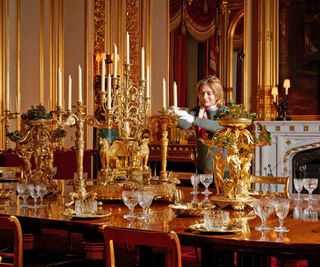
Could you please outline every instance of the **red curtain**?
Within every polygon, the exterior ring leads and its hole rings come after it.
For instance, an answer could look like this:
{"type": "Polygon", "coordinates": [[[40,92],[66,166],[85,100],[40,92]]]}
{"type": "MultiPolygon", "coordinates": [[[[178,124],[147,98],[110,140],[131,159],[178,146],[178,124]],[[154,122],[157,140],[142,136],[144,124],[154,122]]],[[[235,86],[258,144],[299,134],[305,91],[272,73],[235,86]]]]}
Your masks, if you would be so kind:
{"type": "Polygon", "coordinates": [[[216,25],[216,20],[217,0],[170,0],[170,86],[176,81],[178,89],[178,106],[186,106],[186,90],[187,62],[187,38],[194,38],[199,42],[203,43],[199,49],[202,53],[199,57],[198,72],[199,76],[203,76],[216,73],[215,40],[214,36],[216,25]]]}

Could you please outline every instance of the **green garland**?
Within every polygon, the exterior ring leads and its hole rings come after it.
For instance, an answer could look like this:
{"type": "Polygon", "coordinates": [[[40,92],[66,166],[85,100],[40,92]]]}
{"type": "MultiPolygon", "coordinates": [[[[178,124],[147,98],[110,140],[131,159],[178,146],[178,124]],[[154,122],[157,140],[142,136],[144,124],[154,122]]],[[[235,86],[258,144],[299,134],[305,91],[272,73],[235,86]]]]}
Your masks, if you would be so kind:
{"type": "Polygon", "coordinates": [[[52,113],[50,112],[46,112],[46,111],[45,107],[41,105],[37,105],[36,107],[32,106],[31,107],[27,112],[22,114],[20,118],[24,121],[31,120],[47,120],[52,119],[52,113]]]}
{"type": "Polygon", "coordinates": [[[225,108],[221,109],[218,110],[216,116],[215,114],[215,119],[218,120],[238,119],[248,119],[255,120],[256,118],[256,113],[254,113],[248,112],[244,110],[244,106],[242,104],[228,103],[225,108]]]}

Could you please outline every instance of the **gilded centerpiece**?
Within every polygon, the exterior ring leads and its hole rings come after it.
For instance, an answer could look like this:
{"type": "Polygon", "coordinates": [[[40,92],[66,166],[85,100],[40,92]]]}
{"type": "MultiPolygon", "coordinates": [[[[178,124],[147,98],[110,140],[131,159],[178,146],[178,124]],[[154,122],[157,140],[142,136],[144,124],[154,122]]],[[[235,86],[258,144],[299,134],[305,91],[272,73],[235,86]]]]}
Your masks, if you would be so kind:
{"type": "Polygon", "coordinates": [[[255,147],[269,145],[271,140],[270,134],[265,128],[261,128],[257,135],[253,135],[253,130],[255,114],[246,112],[243,106],[238,104],[229,104],[226,109],[218,113],[216,117],[220,125],[225,127],[214,134],[211,140],[202,138],[202,142],[211,148],[217,148],[217,153],[212,152],[214,160],[213,166],[214,182],[216,190],[216,195],[211,198],[216,204],[222,207],[230,205],[235,209],[243,209],[246,205],[250,206],[253,200],[249,195],[251,170],[251,164],[254,154],[255,147]]]}
{"type": "Polygon", "coordinates": [[[62,128],[50,129],[54,121],[51,112],[47,112],[44,106],[40,105],[34,107],[33,105],[27,112],[22,114],[21,117],[23,125],[23,131],[16,131],[8,133],[9,138],[16,143],[16,147],[15,151],[19,157],[24,161],[24,182],[37,184],[41,183],[45,183],[52,187],[50,191],[55,192],[57,187],[52,183],[53,153],[60,141],[65,136],[65,132],[62,128]],[[32,158],[34,161],[34,169],[32,166],[32,158]]]}

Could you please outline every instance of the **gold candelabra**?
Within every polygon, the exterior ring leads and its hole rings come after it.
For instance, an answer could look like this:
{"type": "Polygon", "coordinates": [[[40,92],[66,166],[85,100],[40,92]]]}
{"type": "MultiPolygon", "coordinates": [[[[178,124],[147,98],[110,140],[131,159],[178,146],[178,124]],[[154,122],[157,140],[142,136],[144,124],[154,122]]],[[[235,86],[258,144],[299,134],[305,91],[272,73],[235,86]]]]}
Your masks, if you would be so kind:
{"type": "Polygon", "coordinates": [[[104,89],[97,92],[97,104],[95,116],[88,116],[87,123],[99,129],[106,129],[109,131],[116,131],[114,140],[100,138],[99,143],[100,146],[99,151],[102,168],[99,173],[98,178],[100,184],[113,184],[118,177],[128,176],[130,180],[135,176],[139,176],[138,172],[149,171],[146,163],[149,153],[147,146],[149,139],[147,134],[146,119],[146,114],[150,104],[150,97],[146,97],[146,80],[140,80],[138,86],[134,86],[130,77],[130,64],[124,63],[124,77],[121,84],[119,77],[113,77],[111,87],[108,83],[107,93],[104,89]]]}

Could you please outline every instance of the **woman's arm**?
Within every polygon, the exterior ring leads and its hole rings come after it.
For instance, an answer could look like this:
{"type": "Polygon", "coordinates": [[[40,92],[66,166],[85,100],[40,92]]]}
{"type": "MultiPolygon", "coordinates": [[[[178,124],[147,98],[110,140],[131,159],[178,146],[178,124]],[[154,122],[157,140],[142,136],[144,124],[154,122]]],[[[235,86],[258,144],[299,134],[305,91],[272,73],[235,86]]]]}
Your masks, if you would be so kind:
{"type": "Polygon", "coordinates": [[[200,127],[208,131],[212,131],[213,132],[218,130],[224,127],[220,126],[216,120],[208,119],[204,119],[196,117],[194,122],[193,124],[198,127],[200,127]]]}

